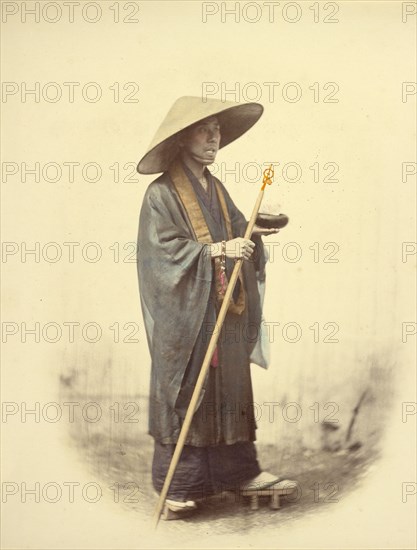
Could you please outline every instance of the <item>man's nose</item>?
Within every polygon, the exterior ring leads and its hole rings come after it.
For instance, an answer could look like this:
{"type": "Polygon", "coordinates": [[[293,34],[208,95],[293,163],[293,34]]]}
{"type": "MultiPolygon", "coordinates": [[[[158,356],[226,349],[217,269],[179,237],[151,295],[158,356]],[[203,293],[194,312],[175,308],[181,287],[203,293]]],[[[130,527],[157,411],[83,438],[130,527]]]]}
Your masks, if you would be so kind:
{"type": "Polygon", "coordinates": [[[218,133],[217,132],[213,130],[209,130],[208,135],[208,139],[210,142],[215,141],[216,141],[218,137],[218,133]]]}

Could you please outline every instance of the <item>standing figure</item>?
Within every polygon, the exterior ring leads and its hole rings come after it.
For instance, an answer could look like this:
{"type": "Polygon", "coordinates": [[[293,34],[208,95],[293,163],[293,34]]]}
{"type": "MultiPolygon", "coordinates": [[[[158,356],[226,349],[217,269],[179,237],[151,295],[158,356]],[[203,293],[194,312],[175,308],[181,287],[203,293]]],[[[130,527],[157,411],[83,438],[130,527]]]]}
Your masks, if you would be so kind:
{"type": "Polygon", "coordinates": [[[230,276],[237,258],[245,260],[226,316],[182,454],[170,487],[166,502],[169,510],[179,515],[196,507],[195,501],[224,490],[239,490],[249,485],[264,488],[279,483],[279,478],[260,469],[254,444],[256,425],[254,415],[250,363],[254,362],[266,367],[259,340],[262,308],[259,286],[265,281],[265,255],[261,236],[278,232],[256,226],[251,240],[243,238],[247,222],[230,197],[224,186],[206,167],[215,161],[218,150],[239,137],[255,124],[263,112],[263,107],[256,103],[240,104],[183,96],[176,101],[161,125],[148,151],[138,164],[138,171],[143,174],[162,173],[146,190],[140,215],[138,241],[138,271],[141,305],[152,362],[149,413],[149,433],[155,441],[152,469],[153,485],[157,492],[161,491],[230,276]]]}

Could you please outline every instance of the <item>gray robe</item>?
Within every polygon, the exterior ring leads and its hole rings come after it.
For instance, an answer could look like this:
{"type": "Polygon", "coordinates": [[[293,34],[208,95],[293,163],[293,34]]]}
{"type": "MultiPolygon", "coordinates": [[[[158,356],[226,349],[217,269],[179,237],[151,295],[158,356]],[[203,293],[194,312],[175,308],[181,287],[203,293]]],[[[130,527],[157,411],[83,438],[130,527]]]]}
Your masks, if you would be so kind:
{"type": "MultiPolygon", "coordinates": [[[[167,171],[148,186],[140,213],[138,244],[138,272],[141,303],[148,343],[152,360],[149,415],[149,432],[159,443],[170,444],[177,442],[182,423],[209,341],[219,309],[215,296],[214,267],[207,244],[197,242],[186,212],[167,171]]],[[[258,284],[265,276],[265,259],[261,238],[253,237],[256,247],[253,260],[244,262],[242,270],[246,297],[246,307],[241,315],[228,312],[218,343],[219,367],[210,366],[201,397],[185,444],[199,447],[255,440],[256,425],[253,413],[253,399],[250,372],[250,357],[260,337],[261,305],[258,284]]],[[[228,240],[221,208],[216,207],[217,193],[211,180],[212,202],[204,201],[191,173],[186,172],[192,182],[213,241],[228,240]]],[[[234,237],[243,236],[247,222],[222,185],[234,237]]],[[[229,277],[235,261],[227,259],[227,276],[229,277]]],[[[214,177],[206,170],[209,180],[214,177]]]]}

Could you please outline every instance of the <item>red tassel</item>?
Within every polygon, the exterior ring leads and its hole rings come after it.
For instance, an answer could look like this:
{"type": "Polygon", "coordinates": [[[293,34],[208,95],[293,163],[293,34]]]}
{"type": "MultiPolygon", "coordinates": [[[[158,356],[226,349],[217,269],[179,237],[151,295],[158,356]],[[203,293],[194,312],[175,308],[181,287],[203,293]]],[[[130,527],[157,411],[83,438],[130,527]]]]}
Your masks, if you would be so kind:
{"type": "Polygon", "coordinates": [[[215,368],[219,366],[218,350],[218,346],[216,346],[216,347],[211,360],[211,366],[215,368]]]}

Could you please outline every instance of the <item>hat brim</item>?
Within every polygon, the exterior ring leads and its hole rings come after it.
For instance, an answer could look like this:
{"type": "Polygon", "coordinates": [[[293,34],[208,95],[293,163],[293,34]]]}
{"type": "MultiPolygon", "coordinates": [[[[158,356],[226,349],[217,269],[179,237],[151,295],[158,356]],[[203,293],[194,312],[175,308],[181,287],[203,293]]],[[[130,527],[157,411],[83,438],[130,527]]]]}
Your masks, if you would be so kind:
{"type": "MultiPolygon", "coordinates": [[[[258,103],[247,103],[226,108],[210,115],[217,117],[220,126],[221,138],[219,148],[222,148],[237,139],[246,132],[258,121],[262,114],[264,109],[262,105],[258,103]]],[[[184,130],[209,117],[203,117],[178,131],[149,150],[139,162],[137,166],[137,171],[142,174],[153,174],[166,171],[179,152],[177,136],[184,130]]]]}

